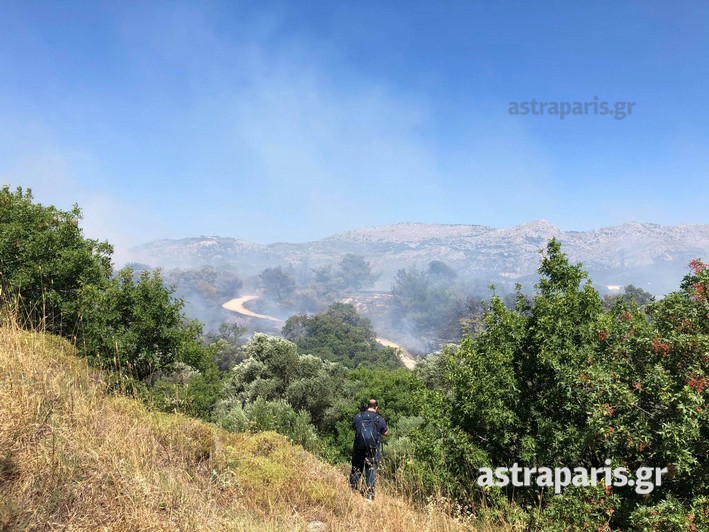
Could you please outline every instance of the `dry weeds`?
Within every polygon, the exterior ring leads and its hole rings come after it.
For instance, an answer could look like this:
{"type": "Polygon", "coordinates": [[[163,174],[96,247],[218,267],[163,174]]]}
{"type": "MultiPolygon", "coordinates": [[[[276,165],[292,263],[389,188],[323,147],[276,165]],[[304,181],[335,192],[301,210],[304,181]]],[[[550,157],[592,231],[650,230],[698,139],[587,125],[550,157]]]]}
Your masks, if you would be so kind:
{"type": "Polygon", "coordinates": [[[87,366],[85,361],[75,356],[72,345],[56,337],[23,331],[8,325],[0,327],[0,529],[139,530],[325,530],[446,531],[466,528],[433,505],[418,510],[405,500],[381,492],[373,504],[350,492],[344,474],[272,432],[252,435],[230,433],[182,415],[151,412],[134,399],[106,394],[101,373],[87,366]]]}

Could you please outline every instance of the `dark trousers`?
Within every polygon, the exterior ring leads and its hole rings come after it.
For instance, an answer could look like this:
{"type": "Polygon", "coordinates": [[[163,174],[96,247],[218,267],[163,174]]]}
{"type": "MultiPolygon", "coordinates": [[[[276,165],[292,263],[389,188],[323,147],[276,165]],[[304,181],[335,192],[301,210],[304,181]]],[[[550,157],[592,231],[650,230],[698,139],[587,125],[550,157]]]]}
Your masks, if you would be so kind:
{"type": "Polygon", "coordinates": [[[374,496],[374,490],[376,481],[377,455],[376,450],[362,450],[354,448],[352,456],[352,467],[350,475],[350,484],[353,489],[360,489],[361,492],[360,483],[363,472],[364,474],[366,489],[365,494],[370,498],[374,496]]]}

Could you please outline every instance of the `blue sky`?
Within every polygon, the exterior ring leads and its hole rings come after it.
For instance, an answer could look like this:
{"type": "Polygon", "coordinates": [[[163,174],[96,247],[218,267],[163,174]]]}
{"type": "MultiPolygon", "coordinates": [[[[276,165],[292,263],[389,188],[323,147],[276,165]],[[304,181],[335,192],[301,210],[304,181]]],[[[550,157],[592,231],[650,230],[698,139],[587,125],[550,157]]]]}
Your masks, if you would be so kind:
{"type": "Polygon", "coordinates": [[[667,224],[707,223],[709,152],[709,4],[705,2],[268,2],[0,2],[0,184],[31,186],[38,200],[67,207],[76,202],[84,209],[87,234],[114,242],[119,248],[153,239],[206,235],[230,236],[262,242],[311,240],[356,227],[409,221],[509,226],[544,218],[566,230],[583,230],[633,221],[667,224]],[[509,104],[515,101],[589,101],[635,101],[632,114],[621,121],[608,116],[509,115],[509,104]]]}

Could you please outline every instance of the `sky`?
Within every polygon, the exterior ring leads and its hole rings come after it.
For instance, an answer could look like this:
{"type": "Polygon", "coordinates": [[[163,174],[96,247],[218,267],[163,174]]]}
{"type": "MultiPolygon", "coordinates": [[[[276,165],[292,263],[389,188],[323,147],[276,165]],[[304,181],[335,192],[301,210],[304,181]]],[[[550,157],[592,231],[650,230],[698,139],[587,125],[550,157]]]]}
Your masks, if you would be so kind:
{"type": "Polygon", "coordinates": [[[0,0],[0,185],[31,187],[37,201],[65,208],[80,204],[86,234],[124,248],[155,239],[215,235],[262,242],[304,242],[358,227],[404,222],[484,225],[504,228],[543,218],[566,230],[586,230],[635,221],[668,225],[709,223],[709,2],[602,1],[338,2],[293,1],[46,2],[0,0]],[[533,100],[571,106],[575,102],[632,102],[632,112],[625,117],[587,113],[560,117],[558,113],[510,113],[533,100]]]}

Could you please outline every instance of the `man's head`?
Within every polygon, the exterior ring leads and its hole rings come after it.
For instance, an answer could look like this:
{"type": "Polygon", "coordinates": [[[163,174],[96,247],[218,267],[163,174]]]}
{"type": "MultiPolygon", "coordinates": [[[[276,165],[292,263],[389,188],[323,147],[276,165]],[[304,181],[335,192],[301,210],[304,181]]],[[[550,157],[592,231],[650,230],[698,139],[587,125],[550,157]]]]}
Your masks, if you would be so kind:
{"type": "Polygon", "coordinates": [[[368,402],[368,409],[376,412],[378,409],[378,404],[377,400],[373,399],[370,399],[368,402]]]}

